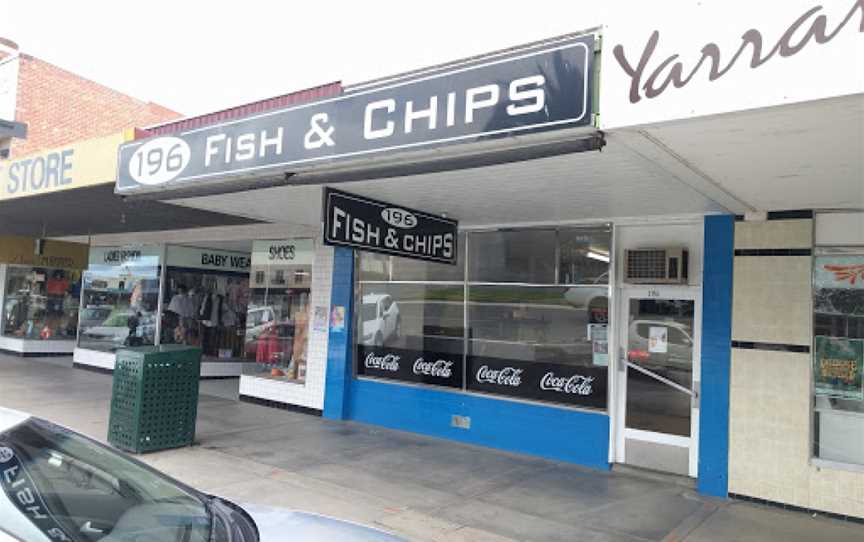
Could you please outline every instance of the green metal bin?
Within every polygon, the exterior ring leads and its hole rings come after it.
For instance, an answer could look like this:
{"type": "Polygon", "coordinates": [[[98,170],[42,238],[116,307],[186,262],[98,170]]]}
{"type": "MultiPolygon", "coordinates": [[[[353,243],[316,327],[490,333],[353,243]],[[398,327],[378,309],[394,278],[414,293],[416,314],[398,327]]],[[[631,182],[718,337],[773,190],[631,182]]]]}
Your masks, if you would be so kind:
{"type": "Polygon", "coordinates": [[[164,345],[121,349],[117,351],[115,368],[113,374],[113,388],[107,440],[114,446],[129,452],[142,453],[190,445],[194,442],[197,412],[201,356],[201,348],[179,345],[164,345]]]}

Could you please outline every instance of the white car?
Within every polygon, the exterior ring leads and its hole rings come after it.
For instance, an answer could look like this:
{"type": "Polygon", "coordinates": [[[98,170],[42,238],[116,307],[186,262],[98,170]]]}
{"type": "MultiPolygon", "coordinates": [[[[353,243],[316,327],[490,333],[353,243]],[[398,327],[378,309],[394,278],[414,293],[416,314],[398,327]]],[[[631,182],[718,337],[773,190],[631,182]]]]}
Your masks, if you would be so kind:
{"type": "Polygon", "coordinates": [[[53,423],[0,407],[0,542],[44,542],[57,541],[80,542],[275,542],[280,541],[355,542],[405,542],[400,538],[365,526],[309,513],[256,506],[240,506],[222,498],[204,494],[173,479],[114,449],[53,423]]]}
{"type": "Polygon", "coordinates": [[[367,294],[362,297],[360,316],[362,324],[362,344],[378,346],[382,346],[393,338],[398,338],[401,334],[401,320],[398,305],[389,294],[367,294]]]}
{"type": "Polygon", "coordinates": [[[608,272],[598,277],[591,285],[570,287],[564,293],[564,298],[567,303],[576,308],[586,310],[588,315],[589,323],[608,323],[608,311],[609,297],[608,272]]]}

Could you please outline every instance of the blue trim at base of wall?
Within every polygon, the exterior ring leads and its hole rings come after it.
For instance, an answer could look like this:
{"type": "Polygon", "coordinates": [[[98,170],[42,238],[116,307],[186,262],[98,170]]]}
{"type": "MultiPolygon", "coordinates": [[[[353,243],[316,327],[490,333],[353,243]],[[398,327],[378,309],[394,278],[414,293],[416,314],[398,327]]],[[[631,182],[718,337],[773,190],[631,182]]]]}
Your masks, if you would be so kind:
{"type": "Polygon", "coordinates": [[[706,216],[704,222],[704,251],[701,362],[701,386],[699,446],[699,475],[697,487],[700,493],[713,496],[726,497],[728,493],[729,413],[729,395],[731,360],[731,324],[734,244],[734,216],[730,215],[706,216]]]}
{"type": "Polygon", "coordinates": [[[350,394],[350,418],[361,422],[509,451],[534,455],[549,459],[570,462],[608,471],[609,418],[606,414],[551,407],[422,387],[408,386],[368,380],[354,380],[350,394]],[[463,429],[452,426],[452,415],[470,416],[470,429],[463,429]]]}

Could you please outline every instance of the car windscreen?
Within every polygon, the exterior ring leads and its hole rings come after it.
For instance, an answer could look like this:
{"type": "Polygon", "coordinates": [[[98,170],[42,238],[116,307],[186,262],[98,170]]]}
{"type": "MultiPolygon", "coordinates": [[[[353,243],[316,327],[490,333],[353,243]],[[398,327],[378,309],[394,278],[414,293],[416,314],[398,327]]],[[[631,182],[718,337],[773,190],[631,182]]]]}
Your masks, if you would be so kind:
{"type": "Polygon", "coordinates": [[[203,497],[152,470],[126,458],[121,454],[70,431],[45,421],[32,419],[0,434],[0,499],[7,498],[16,509],[51,540],[66,540],[78,542],[163,541],[206,542],[210,540],[211,521],[207,505],[203,497]]]}
{"type": "Polygon", "coordinates": [[[361,321],[367,322],[376,320],[378,316],[377,311],[377,303],[363,303],[361,306],[361,321]]]}

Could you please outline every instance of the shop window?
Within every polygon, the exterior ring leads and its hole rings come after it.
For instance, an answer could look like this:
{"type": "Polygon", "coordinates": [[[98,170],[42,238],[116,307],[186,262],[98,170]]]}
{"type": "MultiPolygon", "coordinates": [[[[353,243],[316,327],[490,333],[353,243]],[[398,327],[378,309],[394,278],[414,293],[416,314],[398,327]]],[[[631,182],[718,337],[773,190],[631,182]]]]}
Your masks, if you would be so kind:
{"type": "Polygon", "coordinates": [[[458,387],[462,387],[462,366],[464,346],[464,318],[463,303],[464,289],[462,285],[438,285],[431,283],[360,283],[357,304],[357,344],[358,374],[458,387]]]}
{"type": "Polygon", "coordinates": [[[9,266],[7,271],[5,300],[2,317],[2,331],[5,336],[34,340],[74,340],[77,330],[81,280],[81,271],[50,268],[9,266]]]}
{"type": "Polygon", "coordinates": [[[814,457],[835,462],[864,465],[864,354],[864,254],[853,254],[846,250],[839,250],[834,254],[823,254],[814,258],[813,287],[814,330],[813,353],[814,457]]]}
{"type": "Polygon", "coordinates": [[[164,289],[161,344],[181,344],[201,347],[205,360],[236,360],[244,357],[244,339],[249,292],[248,276],[235,273],[219,273],[172,268],[166,269],[166,284],[164,289]]]}
{"type": "Polygon", "coordinates": [[[565,284],[598,285],[606,285],[609,281],[609,266],[611,250],[611,228],[604,227],[596,229],[588,229],[584,228],[559,230],[558,237],[560,247],[558,260],[559,283],[565,284]]]}
{"type": "Polygon", "coordinates": [[[470,235],[469,280],[475,282],[512,282],[546,284],[555,284],[556,230],[517,230],[474,233],[470,235]]]}
{"type": "Polygon", "coordinates": [[[155,249],[137,248],[132,249],[109,248],[105,249],[91,249],[90,266],[84,274],[79,318],[78,346],[82,348],[111,352],[126,346],[154,345],[155,341],[159,292],[160,259],[155,249]]]}
{"type": "Polygon", "coordinates": [[[256,241],[253,250],[251,274],[255,279],[249,292],[249,299],[245,320],[243,357],[251,363],[244,363],[243,375],[300,383],[305,383],[306,377],[313,251],[311,242],[307,240],[284,240],[280,241],[256,241]]]}
{"type": "Polygon", "coordinates": [[[472,391],[605,409],[608,356],[608,278],[611,230],[605,227],[477,232],[461,237],[458,265],[448,266],[358,252],[358,290],[356,313],[357,373],[361,375],[456,387],[472,391]]]}

